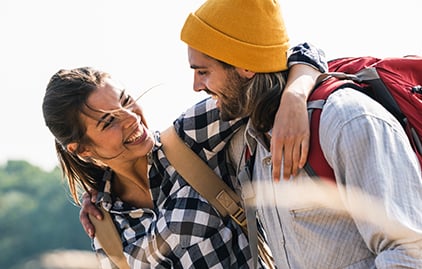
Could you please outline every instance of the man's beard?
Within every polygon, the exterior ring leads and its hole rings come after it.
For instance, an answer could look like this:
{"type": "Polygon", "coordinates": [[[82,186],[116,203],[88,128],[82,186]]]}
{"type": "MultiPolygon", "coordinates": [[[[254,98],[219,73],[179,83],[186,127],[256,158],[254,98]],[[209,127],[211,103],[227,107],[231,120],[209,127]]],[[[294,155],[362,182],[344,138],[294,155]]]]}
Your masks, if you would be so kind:
{"type": "Polygon", "coordinates": [[[229,70],[225,85],[226,85],[221,91],[221,95],[219,98],[220,107],[219,105],[220,114],[220,118],[225,121],[232,120],[236,118],[248,116],[249,115],[248,110],[247,81],[248,83],[249,79],[241,77],[235,70],[229,70]]]}

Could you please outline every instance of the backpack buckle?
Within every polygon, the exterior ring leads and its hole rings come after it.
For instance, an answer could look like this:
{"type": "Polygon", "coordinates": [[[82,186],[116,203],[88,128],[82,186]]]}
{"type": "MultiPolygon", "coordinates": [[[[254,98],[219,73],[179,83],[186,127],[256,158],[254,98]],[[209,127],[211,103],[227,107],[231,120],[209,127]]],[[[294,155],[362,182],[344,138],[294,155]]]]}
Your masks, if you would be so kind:
{"type": "Polygon", "coordinates": [[[246,219],[246,215],[243,209],[244,208],[238,207],[238,210],[234,213],[231,215],[230,215],[235,222],[244,229],[246,229],[247,223],[246,219]]]}

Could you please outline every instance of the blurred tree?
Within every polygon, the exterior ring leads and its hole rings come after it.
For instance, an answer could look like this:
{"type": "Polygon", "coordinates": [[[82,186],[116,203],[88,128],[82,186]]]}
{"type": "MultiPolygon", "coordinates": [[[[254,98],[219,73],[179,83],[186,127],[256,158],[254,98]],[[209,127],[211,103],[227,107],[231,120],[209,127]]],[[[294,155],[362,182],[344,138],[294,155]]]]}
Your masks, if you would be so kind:
{"type": "Polygon", "coordinates": [[[79,208],[74,205],[68,193],[66,185],[62,179],[61,171],[57,168],[49,173],[24,161],[8,161],[5,166],[0,167],[0,254],[0,268],[10,268],[14,265],[48,251],[56,249],[69,249],[90,250],[90,240],[83,230],[78,219],[79,208]]]}

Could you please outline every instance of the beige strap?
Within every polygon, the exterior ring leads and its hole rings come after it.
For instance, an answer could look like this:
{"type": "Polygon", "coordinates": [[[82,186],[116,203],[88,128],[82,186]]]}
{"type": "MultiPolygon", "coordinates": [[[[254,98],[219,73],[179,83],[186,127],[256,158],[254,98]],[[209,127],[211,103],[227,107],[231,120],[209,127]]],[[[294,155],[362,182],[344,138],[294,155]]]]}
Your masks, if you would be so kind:
{"type": "Polygon", "coordinates": [[[123,248],[120,236],[119,235],[109,213],[101,207],[99,209],[103,215],[103,220],[98,220],[93,216],[89,215],[90,220],[95,227],[95,235],[100,244],[107,255],[120,269],[128,269],[130,268],[125,257],[123,253],[123,248]]]}
{"type": "MultiPolygon", "coordinates": [[[[247,232],[246,218],[245,213],[240,205],[240,197],[232,190],[195,154],[184,144],[175,131],[172,125],[160,135],[166,157],[184,179],[197,191],[215,207],[222,216],[230,215],[234,221],[240,225],[246,234],[247,232]]],[[[97,239],[108,256],[120,269],[128,269],[130,268],[123,253],[123,249],[120,237],[108,212],[101,207],[104,218],[101,222],[94,217],[89,215],[91,221],[95,227],[97,239]]],[[[266,248],[262,240],[258,240],[258,248],[261,255],[267,264],[272,264],[271,257],[267,260],[265,257],[269,255],[266,251],[261,251],[266,248]]],[[[272,265],[268,268],[273,268],[272,265]]]]}
{"type": "Polygon", "coordinates": [[[246,229],[246,217],[242,207],[240,205],[240,199],[238,195],[206,165],[207,164],[188,147],[182,141],[177,134],[173,126],[171,126],[160,134],[163,150],[166,156],[169,161],[183,178],[197,191],[215,207],[221,215],[225,216],[229,215],[244,229],[246,229]]]}
{"type": "MultiPolygon", "coordinates": [[[[248,232],[246,215],[243,209],[240,205],[240,197],[222,180],[184,143],[177,134],[173,126],[171,126],[160,135],[166,157],[178,172],[191,186],[214,206],[222,216],[230,215],[234,221],[238,223],[245,233],[251,236],[248,232]]],[[[255,246],[251,246],[257,253],[253,255],[255,269],[257,265],[257,257],[258,253],[268,268],[273,269],[275,268],[272,254],[264,240],[258,235],[257,240],[252,240],[255,246]]],[[[256,219],[253,219],[252,224],[256,224],[256,219]]],[[[256,227],[253,233],[257,234],[256,227]]]]}

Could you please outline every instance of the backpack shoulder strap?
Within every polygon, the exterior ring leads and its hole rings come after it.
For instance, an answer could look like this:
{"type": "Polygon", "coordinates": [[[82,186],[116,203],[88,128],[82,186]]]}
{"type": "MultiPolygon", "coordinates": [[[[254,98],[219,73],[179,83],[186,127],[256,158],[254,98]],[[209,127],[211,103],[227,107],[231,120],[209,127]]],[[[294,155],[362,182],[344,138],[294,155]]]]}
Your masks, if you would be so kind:
{"type": "Polygon", "coordinates": [[[100,206],[99,209],[103,215],[103,220],[99,220],[94,217],[89,215],[90,220],[93,224],[95,228],[95,234],[96,238],[99,242],[107,255],[120,269],[130,269],[126,259],[123,253],[123,248],[120,236],[119,235],[109,213],[100,206]]]}
{"type": "Polygon", "coordinates": [[[241,198],[222,180],[208,167],[204,161],[199,157],[189,148],[183,142],[177,134],[173,126],[160,133],[160,137],[166,157],[184,179],[199,193],[213,205],[222,216],[231,216],[231,218],[243,228],[246,229],[246,217],[243,209],[240,205],[241,198]]]}
{"type": "Polygon", "coordinates": [[[178,172],[193,188],[213,205],[223,217],[229,215],[243,230],[248,236],[255,269],[257,264],[258,254],[269,269],[274,269],[274,263],[271,252],[262,236],[257,232],[256,216],[254,210],[244,211],[240,204],[241,199],[233,190],[210,169],[205,162],[192,151],[180,138],[177,134],[173,125],[161,133],[160,137],[166,157],[178,172]]]}
{"type": "Polygon", "coordinates": [[[343,88],[350,87],[358,89],[358,85],[353,82],[356,78],[355,76],[339,72],[332,73],[324,73],[317,79],[317,83],[309,97],[307,106],[308,108],[308,114],[310,125],[310,144],[309,148],[308,159],[304,167],[305,170],[310,177],[320,177],[335,180],[334,173],[332,169],[325,158],[320,145],[319,132],[320,118],[323,107],[329,95],[335,91],[343,88]]]}

